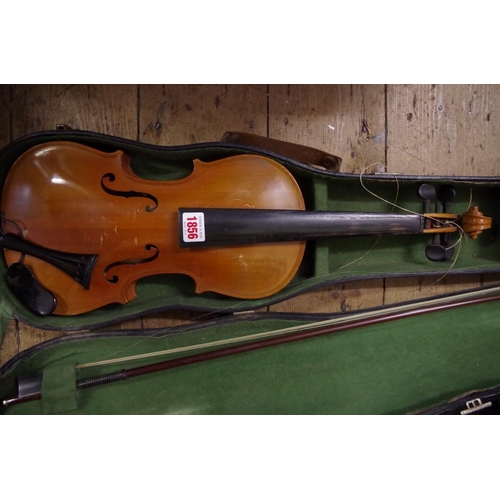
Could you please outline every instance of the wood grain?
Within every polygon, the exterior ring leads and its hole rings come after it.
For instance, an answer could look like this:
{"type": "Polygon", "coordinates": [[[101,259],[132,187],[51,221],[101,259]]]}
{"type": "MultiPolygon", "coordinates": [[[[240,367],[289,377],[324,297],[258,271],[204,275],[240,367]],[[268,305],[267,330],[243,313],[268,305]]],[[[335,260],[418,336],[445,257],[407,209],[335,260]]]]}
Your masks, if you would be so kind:
{"type": "Polygon", "coordinates": [[[500,274],[494,274],[482,276],[470,275],[447,276],[433,277],[386,279],[385,295],[384,300],[387,304],[395,303],[401,301],[409,301],[421,299],[443,294],[450,294],[482,286],[494,285],[500,281],[500,274]]]}
{"type": "Polygon", "coordinates": [[[364,280],[342,283],[324,287],[313,290],[279,303],[269,306],[269,310],[275,312],[320,313],[334,313],[347,312],[355,310],[380,306],[384,305],[384,280],[380,279],[373,280],[364,280]]]}
{"type": "Polygon", "coordinates": [[[16,319],[12,318],[9,322],[8,328],[2,343],[0,346],[0,366],[1,366],[10,359],[21,351],[20,346],[20,338],[18,324],[16,319]]]}
{"type": "Polygon", "coordinates": [[[141,140],[146,143],[169,145],[178,145],[219,140],[226,131],[234,130],[262,135],[267,135],[267,87],[263,85],[146,85],[140,87],[140,109],[139,116],[141,140]]]}
{"type": "Polygon", "coordinates": [[[13,137],[17,138],[26,134],[43,130],[53,130],[60,125],[65,125],[77,130],[89,130],[132,139],[137,139],[137,86],[131,85],[14,85],[13,90],[12,103],[13,137]]]}
{"type": "MultiPolygon", "coordinates": [[[[423,175],[499,175],[500,153],[496,145],[500,124],[500,86],[496,85],[115,85],[108,86],[91,85],[0,85],[0,145],[30,132],[55,128],[60,123],[79,129],[92,130],[155,144],[175,145],[218,140],[228,130],[248,132],[318,148],[343,157],[342,172],[384,171],[423,175]]],[[[321,288],[272,306],[270,310],[288,312],[336,312],[376,306],[500,282],[500,275],[426,278],[355,281],[321,288]]],[[[0,365],[21,350],[59,334],[35,329],[12,320],[0,351],[0,365]]],[[[191,321],[201,322],[209,316],[189,311],[171,311],[117,324],[112,328],[164,328],[191,321]]]]}
{"type": "Polygon", "coordinates": [[[342,157],[342,172],[359,172],[370,166],[370,171],[385,170],[385,85],[271,85],[269,91],[269,131],[270,137],[317,148],[342,157]]]}
{"type": "Polygon", "coordinates": [[[497,138],[500,131],[500,114],[498,110],[500,102],[500,85],[403,85],[388,87],[387,112],[388,132],[388,168],[393,172],[423,175],[478,176],[498,175],[500,168],[500,150],[497,146],[497,138]]]}

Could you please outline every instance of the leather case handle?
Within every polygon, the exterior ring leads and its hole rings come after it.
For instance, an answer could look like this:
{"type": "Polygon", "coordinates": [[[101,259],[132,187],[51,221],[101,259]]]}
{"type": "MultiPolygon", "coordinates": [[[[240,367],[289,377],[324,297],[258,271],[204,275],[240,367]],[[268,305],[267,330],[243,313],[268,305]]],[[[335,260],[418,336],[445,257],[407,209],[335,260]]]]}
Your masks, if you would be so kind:
{"type": "Polygon", "coordinates": [[[330,154],[314,148],[279,140],[242,132],[235,132],[229,131],[224,134],[221,140],[223,142],[245,145],[267,150],[300,162],[321,167],[333,172],[339,172],[342,160],[340,157],[330,154]]]}

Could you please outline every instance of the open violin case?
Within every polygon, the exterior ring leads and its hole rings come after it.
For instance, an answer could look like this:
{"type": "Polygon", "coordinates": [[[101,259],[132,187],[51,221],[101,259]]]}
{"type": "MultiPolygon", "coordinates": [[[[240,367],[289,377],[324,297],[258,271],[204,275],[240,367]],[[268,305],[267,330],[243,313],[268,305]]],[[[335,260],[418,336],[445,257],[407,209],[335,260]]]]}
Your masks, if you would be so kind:
{"type": "MultiPolygon", "coordinates": [[[[0,399],[6,401],[18,395],[34,400],[2,406],[3,413],[105,413],[318,414],[409,413],[440,405],[467,392],[473,395],[457,402],[466,409],[482,406],[484,398],[474,397],[474,392],[487,389],[490,396],[500,384],[500,334],[495,288],[476,291],[487,300],[374,322],[358,324],[350,314],[281,314],[260,312],[265,306],[329,284],[359,279],[500,272],[500,242],[498,236],[500,178],[427,178],[381,174],[361,176],[339,173],[340,158],[317,151],[267,140],[253,142],[242,134],[227,134],[223,141],[172,147],[155,146],[90,132],[63,130],[34,134],[15,141],[0,152],[0,186],[4,184],[11,167],[21,155],[36,146],[55,141],[76,143],[106,153],[122,151],[131,159],[131,170],[140,178],[163,181],[185,178],[191,173],[194,160],[211,162],[239,155],[259,155],[276,161],[290,172],[300,188],[308,211],[391,213],[394,208],[385,200],[420,214],[426,201],[419,194],[424,183],[446,188],[441,203],[460,215],[476,204],[492,221],[492,228],[460,245],[459,256],[447,255],[446,260],[431,261],[425,251],[436,239],[430,234],[341,237],[307,242],[304,256],[293,278],[283,289],[268,297],[242,300],[213,292],[196,293],[192,278],[176,274],[145,277],[136,284],[137,297],[126,304],[112,304],[73,316],[37,315],[7,280],[9,264],[3,258],[0,262],[0,315],[3,334],[11,317],[35,327],[73,333],[31,348],[7,362],[0,371],[0,399]],[[214,359],[197,359],[186,365],[110,383],[105,379],[110,372],[252,344],[274,331],[279,338],[289,335],[285,328],[307,329],[312,322],[331,320],[351,322],[348,328],[277,345],[266,344],[248,352],[227,352],[214,359]],[[161,330],[105,331],[106,325],[159,311],[184,309],[221,314],[213,320],[161,330]],[[101,376],[87,388],[77,388],[79,380],[101,376]],[[29,398],[38,391],[42,398],[29,398]]],[[[442,298],[448,303],[463,303],[463,296],[442,298]]],[[[388,307],[366,313],[379,315],[392,314],[388,307]]],[[[426,309],[427,303],[409,304],[411,310],[426,309]]]]}

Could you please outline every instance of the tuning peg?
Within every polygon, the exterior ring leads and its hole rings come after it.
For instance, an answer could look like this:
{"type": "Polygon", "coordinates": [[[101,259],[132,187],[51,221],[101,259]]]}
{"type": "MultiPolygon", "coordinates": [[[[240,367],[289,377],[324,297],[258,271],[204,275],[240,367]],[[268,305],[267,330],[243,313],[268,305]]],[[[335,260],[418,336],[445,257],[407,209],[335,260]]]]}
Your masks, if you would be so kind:
{"type": "Polygon", "coordinates": [[[436,233],[433,238],[433,242],[427,246],[425,251],[426,257],[430,260],[434,262],[440,262],[449,260],[453,257],[454,251],[453,247],[450,247],[450,242],[448,237],[449,233],[436,233]]]}
{"type": "Polygon", "coordinates": [[[438,189],[437,196],[438,200],[443,204],[443,212],[445,213],[449,212],[449,205],[456,195],[456,190],[450,185],[443,185],[438,189]]]}
{"type": "Polygon", "coordinates": [[[429,211],[430,206],[430,202],[436,197],[436,191],[435,187],[431,184],[427,183],[422,183],[418,188],[418,195],[424,202],[424,209],[424,213],[429,211]]]}
{"type": "Polygon", "coordinates": [[[434,243],[427,246],[425,251],[426,257],[430,260],[434,262],[440,262],[449,260],[453,257],[454,249],[441,244],[434,243]]]}
{"type": "MultiPolygon", "coordinates": [[[[431,202],[436,196],[436,191],[435,187],[431,184],[427,183],[424,183],[419,186],[418,191],[418,195],[424,202],[423,209],[423,213],[430,213],[430,208],[431,202]]],[[[425,228],[430,228],[431,224],[430,220],[425,220],[425,228]]]]}

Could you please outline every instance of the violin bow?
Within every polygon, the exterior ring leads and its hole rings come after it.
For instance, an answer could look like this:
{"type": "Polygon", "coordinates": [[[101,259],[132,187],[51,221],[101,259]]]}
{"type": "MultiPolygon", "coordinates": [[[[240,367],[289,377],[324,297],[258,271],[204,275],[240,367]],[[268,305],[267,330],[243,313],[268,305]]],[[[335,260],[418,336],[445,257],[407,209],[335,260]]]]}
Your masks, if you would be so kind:
{"type": "MultiPolygon", "coordinates": [[[[284,344],[342,332],[353,329],[421,315],[491,302],[500,300],[500,286],[489,289],[463,293],[454,301],[455,297],[448,297],[449,302],[436,299],[418,303],[410,304],[404,307],[395,307],[375,315],[361,315],[361,318],[336,324],[314,323],[304,326],[294,333],[262,339],[257,341],[196,354],[122,370],[111,372],[103,375],[81,379],[76,382],[76,390],[82,390],[149,374],[253,351],[284,344]]],[[[41,399],[41,375],[24,377],[33,385],[32,392],[19,391],[18,396],[3,401],[3,407],[41,399]]],[[[81,368],[100,364],[100,362],[76,366],[81,368]]],[[[18,377],[18,383],[22,383],[22,377],[18,377]]],[[[284,330],[275,330],[277,335],[284,330]]],[[[120,359],[111,361],[123,361],[120,359]]],[[[202,346],[192,346],[197,348],[202,346]]]]}

